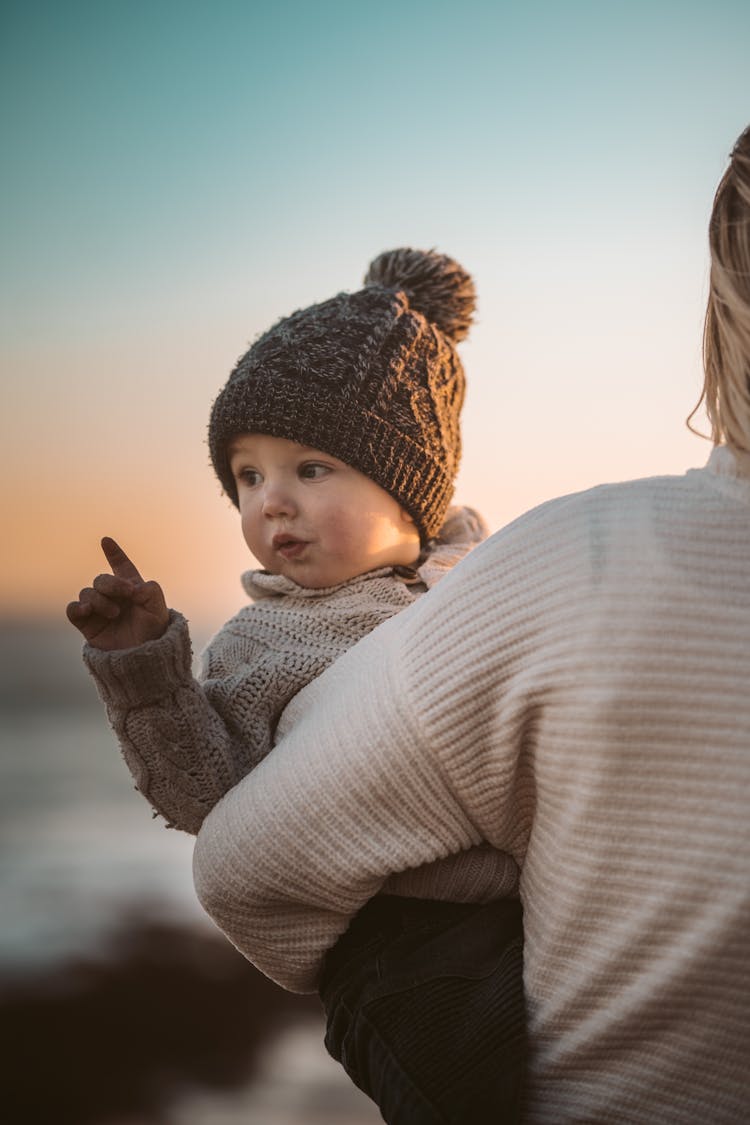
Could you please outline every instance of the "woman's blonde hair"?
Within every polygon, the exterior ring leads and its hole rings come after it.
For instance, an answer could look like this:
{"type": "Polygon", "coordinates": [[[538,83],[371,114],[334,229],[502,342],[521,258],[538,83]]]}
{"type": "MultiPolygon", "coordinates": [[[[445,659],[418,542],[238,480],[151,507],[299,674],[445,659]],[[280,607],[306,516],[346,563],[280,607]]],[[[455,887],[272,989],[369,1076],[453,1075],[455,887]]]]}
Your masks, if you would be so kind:
{"type": "Polygon", "coordinates": [[[718,185],[709,226],[709,241],[711,257],[710,282],[703,338],[704,385],[700,399],[687,424],[703,403],[711,426],[711,438],[715,444],[723,442],[737,450],[750,452],[750,126],[737,141],[732,152],[729,166],[718,185]]]}

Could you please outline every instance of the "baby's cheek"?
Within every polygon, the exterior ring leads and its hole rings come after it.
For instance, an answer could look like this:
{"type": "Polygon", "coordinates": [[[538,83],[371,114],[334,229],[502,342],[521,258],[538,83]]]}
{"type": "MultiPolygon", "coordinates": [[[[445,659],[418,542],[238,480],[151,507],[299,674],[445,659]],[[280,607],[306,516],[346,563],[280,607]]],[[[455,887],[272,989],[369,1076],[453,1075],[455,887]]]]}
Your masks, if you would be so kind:
{"type": "Polygon", "coordinates": [[[352,515],[346,512],[339,511],[331,514],[327,522],[327,531],[331,544],[341,551],[346,552],[358,549],[369,537],[366,517],[361,519],[358,515],[352,515]]]}

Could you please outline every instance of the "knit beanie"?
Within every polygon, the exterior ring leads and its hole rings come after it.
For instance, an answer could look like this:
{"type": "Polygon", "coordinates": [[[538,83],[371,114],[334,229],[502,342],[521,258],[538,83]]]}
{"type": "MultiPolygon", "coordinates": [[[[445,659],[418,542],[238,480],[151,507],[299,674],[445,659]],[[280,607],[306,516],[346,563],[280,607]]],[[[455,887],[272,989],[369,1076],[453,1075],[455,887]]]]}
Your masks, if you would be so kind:
{"type": "Polygon", "coordinates": [[[262,334],[239,360],[213,406],[209,427],[209,445],[213,466],[226,493],[237,506],[238,497],[227,454],[228,444],[235,435],[252,432],[284,438],[325,451],[364,474],[393,496],[413,518],[424,543],[440,530],[453,492],[461,451],[459,420],[466,380],[454,345],[467,335],[475,305],[474,281],[455,260],[435,252],[404,248],[382,253],[371,263],[361,290],[339,295],[291,314],[262,334]]]}

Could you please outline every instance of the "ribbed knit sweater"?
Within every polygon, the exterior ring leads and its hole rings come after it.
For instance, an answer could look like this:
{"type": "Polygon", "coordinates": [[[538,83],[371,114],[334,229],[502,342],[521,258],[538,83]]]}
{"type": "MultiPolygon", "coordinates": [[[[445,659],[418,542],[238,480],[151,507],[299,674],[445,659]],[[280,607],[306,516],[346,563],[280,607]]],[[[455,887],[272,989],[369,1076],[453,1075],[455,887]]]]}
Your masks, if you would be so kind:
{"type": "Polygon", "coordinates": [[[299,720],[270,757],[212,811],[197,838],[194,865],[196,888],[204,907],[237,946],[266,973],[290,989],[312,990],[325,952],[387,875],[486,840],[516,857],[525,927],[525,976],[531,1043],[527,1114],[528,1122],[728,1125],[748,1120],[750,1089],[750,461],[719,447],[704,468],[683,475],[609,485],[542,505],[478,547],[429,594],[368,636],[297,697],[299,720]]]}
{"type": "MultiPolygon", "coordinates": [[[[410,605],[436,583],[488,533],[483,520],[470,508],[454,508],[415,569],[386,567],[361,575],[337,586],[321,589],[304,588],[287,577],[254,570],[243,575],[243,585],[252,602],[222,627],[204,651],[200,679],[193,678],[188,624],[182,615],[171,610],[168,628],[161,638],[130,649],[107,651],[84,645],[84,656],[138,789],[169,825],[196,834],[207,812],[235,784],[267,756],[273,747],[278,720],[291,698],[373,628],[410,605]]],[[[518,887],[515,861],[483,843],[469,851],[396,877],[384,888],[393,893],[459,901],[485,901],[513,892],[518,887]]]]}

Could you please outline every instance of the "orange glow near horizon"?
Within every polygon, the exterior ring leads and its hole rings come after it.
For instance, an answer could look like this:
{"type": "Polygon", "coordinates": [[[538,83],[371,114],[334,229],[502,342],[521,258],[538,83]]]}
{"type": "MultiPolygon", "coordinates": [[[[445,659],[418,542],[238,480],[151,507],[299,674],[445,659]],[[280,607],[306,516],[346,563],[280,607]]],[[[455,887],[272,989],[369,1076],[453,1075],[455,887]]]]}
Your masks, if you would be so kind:
{"type": "MultiPolygon", "coordinates": [[[[0,555],[0,616],[64,619],[64,606],[106,566],[98,543],[104,534],[116,537],[145,576],[161,582],[169,604],[185,613],[203,638],[245,604],[239,575],[255,564],[242,539],[236,511],[221,493],[209,463],[205,439],[206,419],[217,381],[215,372],[227,370],[225,335],[215,331],[197,340],[191,359],[200,378],[185,379],[184,338],[159,369],[143,364],[144,344],[120,350],[101,379],[101,345],[56,368],[53,383],[41,353],[16,384],[14,410],[0,419],[1,495],[5,549],[0,555]]],[[[697,356],[688,315],[680,328],[684,351],[666,363],[657,355],[650,369],[642,363],[643,340],[623,344],[615,356],[606,355],[606,381],[602,377],[602,346],[590,332],[581,340],[576,321],[559,317],[549,341],[530,339],[527,323],[480,326],[463,353],[469,390],[463,416],[463,457],[455,501],[477,507],[494,531],[539,502],[605,481],[661,473],[677,473],[706,459],[709,446],[688,433],[682,422],[695,398],[697,356]],[[693,356],[692,386],[687,362],[693,356]]],[[[615,318],[599,332],[620,339],[615,318]]],[[[488,294],[488,305],[502,307],[501,297],[488,294]]]]}

